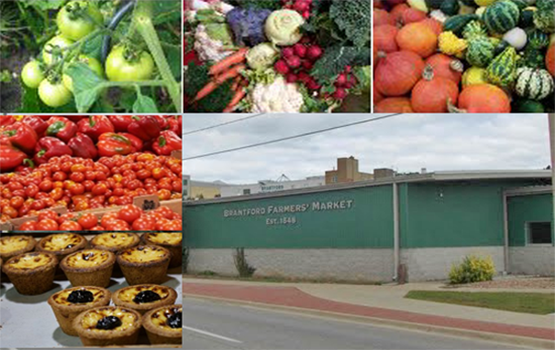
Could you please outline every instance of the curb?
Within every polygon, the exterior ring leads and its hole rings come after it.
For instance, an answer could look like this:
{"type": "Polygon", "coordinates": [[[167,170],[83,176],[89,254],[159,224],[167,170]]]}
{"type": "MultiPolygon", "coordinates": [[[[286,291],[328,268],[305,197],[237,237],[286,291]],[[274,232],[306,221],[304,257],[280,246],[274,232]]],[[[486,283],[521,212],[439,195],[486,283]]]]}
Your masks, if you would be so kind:
{"type": "Polygon", "coordinates": [[[536,338],[516,336],[498,333],[485,332],[463,329],[439,326],[385,319],[380,318],[354,315],[329,311],[325,311],[288,306],[278,305],[224,298],[200,295],[183,292],[181,296],[192,298],[236,305],[245,305],[267,309],[290,312],[301,314],[332,318],[364,323],[380,326],[384,326],[408,329],[426,332],[457,336],[474,339],[478,339],[496,342],[542,349],[554,349],[555,342],[536,338]]]}

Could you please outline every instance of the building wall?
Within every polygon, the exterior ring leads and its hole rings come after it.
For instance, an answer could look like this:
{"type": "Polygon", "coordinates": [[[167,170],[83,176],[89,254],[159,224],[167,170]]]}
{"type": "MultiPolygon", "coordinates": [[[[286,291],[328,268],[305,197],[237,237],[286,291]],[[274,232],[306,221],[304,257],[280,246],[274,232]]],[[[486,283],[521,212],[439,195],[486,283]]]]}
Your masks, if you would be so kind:
{"type": "MultiPolygon", "coordinates": [[[[393,249],[245,249],[246,261],[252,266],[256,268],[255,275],[260,276],[279,276],[289,278],[322,279],[340,279],[350,281],[390,281],[393,275],[393,249]]],[[[189,272],[197,273],[205,271],[213,271],[223,275],[236,276],[237,272],[234,264],[233,255],[236,251],[232,249],[192,249],[190,255],[190,263],[188,267],[189,272]]]]}
{"type": "Polygon", "coordinates": [[[508,197],[507,202],[508,217],[509,237],[509,245],[516,247],[523,247],[527,245],[527,241],[526,222],[552,222],[552,242],[555,242],[553,210],[553,202],[551,194],[538,194],[536,195],[514,196],[508,197]]]}
{"type": "Polygon", "coordinates": [[[189,197],[192,198],[196,198],[211,199],[219,197],[221,194],[220,188],[215,186],[214,187],[208,186],[202,186],[196,185],[193,183],[190,187],[190,193],[189,197]]]}
{"type": "Polygon", "coordinates": [[[263,183],[240,185],[228,185],[221,188],[221,196],[224,197],[238,196],[245,195],[245,189],[250,193],[248,194],[269,193],[297,189],[316,187],[325,185],[325,177],[321,176],[322,177],[311,177],[303,180],[281,181],[268,181],[263,183]]]}
{"type": "Polygon", "coordinates": [[[509,271],[514,274],[524,274],[548,276],[555,276],[555,247],[551,246],[518,246],[509,248],[509,271]]]}

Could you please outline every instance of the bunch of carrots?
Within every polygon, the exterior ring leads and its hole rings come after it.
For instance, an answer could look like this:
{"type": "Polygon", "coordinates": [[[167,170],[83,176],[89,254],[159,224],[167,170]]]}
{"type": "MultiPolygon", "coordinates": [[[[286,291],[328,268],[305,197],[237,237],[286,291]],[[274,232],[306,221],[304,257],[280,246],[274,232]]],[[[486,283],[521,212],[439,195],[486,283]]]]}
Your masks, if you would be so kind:
{"type": "Polygon", "coordinates": [[[209,74],[212,78],[197,94],[193,102],[199,101],[211,93],[227,80],[234,79],[232,90],[234,91],[234,95],[231,101],[223,111],[223,113],[231,113],[235,107],[243,98],[246,94],[246,87],[248,84],[247,80],[240,73],[247,68],[245,63],[248,50],[247,48],[241,48],[238,51],[215,64],[209,69],[209,74]]]}

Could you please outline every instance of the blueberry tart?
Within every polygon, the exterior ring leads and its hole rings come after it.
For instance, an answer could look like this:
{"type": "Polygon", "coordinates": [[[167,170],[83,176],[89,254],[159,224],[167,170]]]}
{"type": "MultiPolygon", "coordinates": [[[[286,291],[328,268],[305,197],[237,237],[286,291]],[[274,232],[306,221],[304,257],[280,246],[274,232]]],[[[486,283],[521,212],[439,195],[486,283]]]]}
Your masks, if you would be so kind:
{"type": "Polygon", "coordinates": [[[97,249],[84,249],[76,252],[66,257],[61,261],[60,266],[73,286],[91,286],[106,287],[109,285],[112,272],[116,259],[115,254],[109,251],[97,249]]]}
{"type": "Polygon", "coordinates": [[[73,327],[80,338],[84,346],[132,345],[136,344],[141,326],[141,315],[135,310],[125,308],[110,306],[104,306],[91,309],[83,312],[76,317],[73,322],[73,327]]]}
{"type": "Polygon", "coordinates": [[[115,292],[112,296],[113,303],[117,306],[134,309],[140,313],[143,314],[150,310],[163,306],[174,304],[177,297],[176,291],[169,287],[161,285],[149,284],[144,284],[140,285],[136,285],[123,288],[115,292]]]}
{"type": "Polygon", "coordinates": [[[87,240],[82,236],[78,234],[72,233],[61,233],[47,236],[43,238],[38,242],[37,247],[37,251],[41,251],[48,252],[53,254],[57,257],[58,261],[60,261],[67,256],[79,250],[84,249],[87,245],[87,240]]]}
{"type": "Polygon", "coordinates": [[[109,290],[103,288],[92,286],[80,286],[66,289],[56,293],[49,297],[48,301],[63,332],[74,337],[78,335],[76,331],[73,327],[73,321],[79,314],[85,311],[96,307],[107,306],[110,302],[111,294],[109,290]]]}
{"type": "Polygon", "coordinates": [[[154,309],[148,312],[143,316],[142,323],[147,333],[148,338],[151,344],[182,344],[182,305],[170,305],[154,309]]]}
{"type": "Polygon", "coordinates": [[[125,278],[129,285],[148,284],[160,284],[165,281],[171,254],[168,250],[162,247],[150,245],[142,245],[126,249],[117,255],[117,261],[125,278]]]}
{"type": "Polygon", "coordinates": [[[10,279],[16,289],[20,294],[29,295],[34,295],[41,294],[51,289],[55,275],[57,263],[56,256],[50,253],[44,252],[29,252],[13,257],[3,264],[2,269],[10,279]]]}
{"type": "Polygon", "coordinates": [[[145,243],[145,244],[161,246],[169,250],[172,256],[170,262],[170,267],[182,266],[182,232],[146,232],[142,237],[145,243]]]}
{"type": "Polygon", "coordinates": [[[6,236],[0,237],[0,257],[5,261],[13,257],[24,253],[31,252],[35,248],[36,242],[32,236],[17,235],[15,236],[6,236]]]}
{"type": "Polygon", "coordinates": [[[114,253],[133,247],[139,244],[140,239],[138,235],[134,233],[122,232],[114,232],[110,233],[103,233],[95,236],[90,242],[91,247],[98,249],[108,250],[114,253]]]}

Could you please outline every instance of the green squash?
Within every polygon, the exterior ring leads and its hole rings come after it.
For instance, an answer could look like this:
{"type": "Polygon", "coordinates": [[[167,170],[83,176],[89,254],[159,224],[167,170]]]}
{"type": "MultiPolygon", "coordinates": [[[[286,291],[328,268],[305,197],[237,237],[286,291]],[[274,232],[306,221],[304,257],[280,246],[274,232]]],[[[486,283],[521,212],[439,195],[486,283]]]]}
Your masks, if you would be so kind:
{"type": "Polygon", "coordinates": [[[553,9],[549,10],[543,10],[539,9],[534,13],[533,20],[535,27],[544,32],[549,33],[555,33],[555,17],[553,9]]]}
{"type": "Polygon", "coordinates": [[[500,0],[487,7],[482,18],[486,26],[491,33],[503,34],[518,25],[520,17],[520,10],[518,6],[509,0],[500,0]]]}
{"type": "Polygon", "coordinates": [[[516,72],[518,56],[516,50],[512,47],[507,47],[501,54],[494,58],[488,66],[486,70],[486,75],[489,82],[495,85],[503,87],[509,86],[516,78],[516,72]]]}
{"type": "Polygon", "coordinates": [[[449,18],[444,22],[444,26],[443,31],[445,32],[450,31],[454,33],[455,35],[460,36],[463,30],[468,23],[474,20],[478,20],[478,16],[475,14],[465,14],[463,15],[456,15],[449,18]]]}
{"type": "Polygon", "coordinates": [[[525,0],[509,0],[518,6],[521,11],[530,5],[529,4],[526,0],[525,0]]]}
{"type": "Polygon", "coordinates": [[[453,16],[457,14],[460,10],[460,6],[458,0],[446,0],[444,1],[443,1],[440,7],[440,10],[445,14],[449,16],[453,16]]]}
{"type": "Polygon", "coordinates": [[[482,67],[487,67],[494,58],[495,46],[487,37],[477,37],[469,41],[469,43],[466,54],[466,59],[471,66],[482,67]]]}
{"type": "Polygon", "coordinates": [[[553,92],[555,84],[553,78],[547,70],[524,67],[525,68],[518,68],[516,72],[516,81],[514,89],[517,95],[526,99],[537,100],[541,100],[547,97],[553,92]]]}
{"type": "Polygon", "coordinates": [[[544,107],[540,102],[532,100],[524,99],[519,99],[513,103],[512,110],[512,112],[525,113],[542,113],[546,112],[544,107]]]}
{"type": "Polygon", "coordinates": [[[439,9],[442,4],[445,1],[441,0],[427,0],[425,1],[428,8],[435,9],[439,9]]]}
{"type": "Polygon", "coordinates": [[[538,68],[545,69],[545,57],[542,51],[538,49],[528,46],[521,55],[521,57],[518,61],[517,66],[520,67],[538,68]]]}
{"type": "Polygon", "coordinates": [[[466,40],[471,40],[474,38],[487,36],[487,30],[483,24],[479,21],[478,20],[474,20],[470,22],[464,27],[462,34],[463,36],[466,40]]]}
{"type": "Polygon", "coordinates": [[[528,44],[533,48],[538,49],[542,49],[548,46],[549,44],[549,36],[545,33],[542,31],[538,29],[534,29],[528,32],[528,44]]]}
{"type": "Polygon", "coordinates": [[[535,7],[528,7],[521,11],[519,25],[519,27],[523,28],[527,28],[535,26],[534,25],[533,19],[534,13],[538,9],[535,7]]]}

